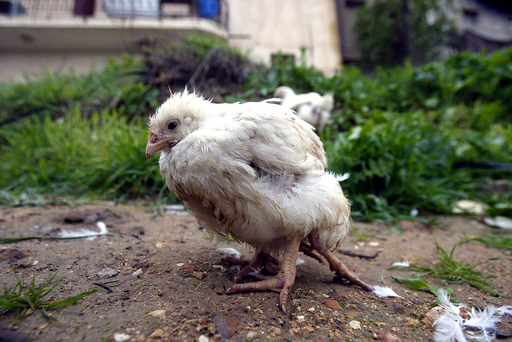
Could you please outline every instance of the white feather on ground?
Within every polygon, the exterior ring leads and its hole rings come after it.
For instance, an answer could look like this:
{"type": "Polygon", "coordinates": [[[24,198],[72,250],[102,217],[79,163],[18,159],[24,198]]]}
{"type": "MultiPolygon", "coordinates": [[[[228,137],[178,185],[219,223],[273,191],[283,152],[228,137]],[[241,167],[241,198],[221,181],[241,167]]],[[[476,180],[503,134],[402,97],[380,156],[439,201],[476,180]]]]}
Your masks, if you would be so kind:
{"type": "Polygon", "coordinates": [[[461,316],[461,309],[468,307],[463,304],[452,304],[448,295],[444,289],[441,289],[438,297],[445,312],[434,324],[435,331],[433,336],[435,342],[465,342],[469,339],[473,341],[494,341],[496,337],[496,324],[500,321],[502,316],[506,314],[512,314],[512,306],[505,306],[498,308],[491,306],[487,307],[482,311],[478,309],[472,308],[471,311],[465,310],[465,314],[469,315],[469,319],[461,316]]]}
{"type": "Polygon", "coordinates": [[[100,229],[99,233],[88,229],[82,228],[78,230],[74,231],[62,230],[64,231],[59,232],[59,236],[62,238],[79,238],[86,237],[92,240],[98,236],[102,236],[107,234],[108,232],[106,225],[102,222],[100,221],[95,224],[100,229]]]}
{"type": "Polygon", "coordinates": [[[233,248],[229,248],[226,247],[222,248],[217,248],[217,251],[221,253],[236,257],[236,258],[240,259],[242,258],[242,254],[237,250],[233,248]]]}
{"type": "Polygon", "coordinates": [[[376,295],[376,296],[380,298],[383,297],[394,297],[405,298],[395,293],[395,291],[389,287],[384,287],[376,285],[373,286],[374,291],[372,293],[376,295]]]}
{"type": "Polygon", "coordinates": [[[401,262],[396,262],[391,265],[393,267],[409,267],[410,265],[408,261],[403,261],[401,262]]]}

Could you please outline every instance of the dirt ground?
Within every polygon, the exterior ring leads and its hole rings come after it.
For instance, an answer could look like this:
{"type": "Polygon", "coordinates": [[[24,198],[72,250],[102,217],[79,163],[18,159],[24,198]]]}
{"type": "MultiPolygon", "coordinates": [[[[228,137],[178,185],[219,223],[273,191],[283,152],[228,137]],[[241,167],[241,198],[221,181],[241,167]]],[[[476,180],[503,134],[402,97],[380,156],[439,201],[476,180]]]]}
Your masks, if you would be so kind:
{"type": "MultiPolygon", "coordinates": [[[[25,274],[28,280],[34,275],[37,284],[44,282],[56,271],[63,280],[52,293],[55,300],[93,289],[103,283],[104,288],[71,306],[48,310],[55,320],[48,320],[38,311],[15,322],[13,313],[0,316],[0,341],[136,341],[218,341],[234,332],[231,341],[373,341],[432,341],[433,332],[431,324],[425,318],[435,297],[428,292],[411,290],[393,280],[391,275],[412,276],[412,270],[384,270],[394,262],[406,260],[412,263],[426,264],[421,258],[436,261],[436,241],[447,251],[465,235],[478,236],[493,229],[475,219],[456,217],[441,219],[441,227],[427,226],[417,222],[402,222],[403,232],[399,233],[382,223],[366,223],[354,222],[354,226],[367,235],[375,235],[360,243],[352,235],[346,239],[342,249],[367,255],[381,252],[373,259],[337,255],[368,284],[390,286],[403,298],[378,298],[353,286],[333,281],[333,274],[328,267],[306,256],[301,256],[306,263],[297,267],[300,274],[293,288],[286,315],[278,309],[278,293],[251,293],[227,295],[223,292],[231,285],[235,270],[222,262],[217,247],[233,247],[242,252],[247,259],[253,255],[251,249],[232,241],[213,246],[208,235],[200,229],[192,216],[161,213],[143,206],[115,206],[100,204],[80,206],[55,206],[27,208],[0,208],[0,237],[37,236],[45,232],[55,236],[59,230],[96,229],[95,222],[102,221],[115,236],[105,236],[90,240],[31,240],[0,247],[18,249],[27,255],[10,256],[5,253],[0,265],[1,285],[11,289],[16,282],[16,275],[25,274]],[[119,272],[110,278],[100,278],[97,274],[107,268],[119,272]],[[341,305],[338,309],[328,308],[337,302],[341,305]]],[[[478,307],[511,305],[510,297],[497,297],[467,285],[452,284],[454,300],[478,307]]],[[[475,264],[496,257],[510,258],[510,252],[486,246],[478,242],[471,242],[457,248],[454,259],[463,263],[475,264]]],[[[476,268],[485,275],[497,277],[491,280],[498,291],[512,295],[512,268],[509,260],[497,260],[483,263],[476,268]]],[[[510,332],[512,317],[504,316],[500,325],[500,330],[510,332]]],[[[430,284],[443,285],[438,279],[427,279],[430,284]]]]}

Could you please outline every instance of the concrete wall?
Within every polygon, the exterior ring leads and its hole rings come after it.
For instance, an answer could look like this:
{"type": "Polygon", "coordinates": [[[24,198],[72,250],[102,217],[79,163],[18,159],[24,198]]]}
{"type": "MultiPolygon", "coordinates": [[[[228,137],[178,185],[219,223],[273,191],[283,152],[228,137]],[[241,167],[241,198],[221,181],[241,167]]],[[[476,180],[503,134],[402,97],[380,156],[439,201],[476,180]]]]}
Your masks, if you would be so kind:
{"type": "Polygon", "coordinates": [[[297,61],[300,56],[300,49],[302,45],[308,48],[307,59],[309,64],[329,74],[341,69],[342,63],[341,50],[338,35],[336,12],[336,4],[334,0],[229,0],[229,26],[230,36],[229,41],[230,45],[240,48],[245,51],[250,51],[253,58],[269,64],[271,60],[271,55],[280,51],[289,54],[294,54],[297,61]]]}

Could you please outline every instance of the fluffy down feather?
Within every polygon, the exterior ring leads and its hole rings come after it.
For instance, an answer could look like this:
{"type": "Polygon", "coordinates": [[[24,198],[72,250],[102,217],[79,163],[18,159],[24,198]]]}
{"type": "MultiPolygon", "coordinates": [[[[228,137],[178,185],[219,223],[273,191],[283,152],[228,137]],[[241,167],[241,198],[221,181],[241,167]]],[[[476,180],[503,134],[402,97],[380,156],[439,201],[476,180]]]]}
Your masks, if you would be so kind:
{"type": "MultiPolygon", "coordinates": [[[[333,175],[325,171],[326,159],[322,143],[309,124],[299,119],[287,108],[269,103],[215,104],[186,91],[171,96],[150,119],[150,137],[146,151],[148,157],[160,151],[160,171],[168,186],[193,214],[204,227],[220,235],[230,234],[238,240],[254,246],[261,262],[250,264],[253,269],[264,265],[274,255],[287,254],[286,249],[310,248],[306,238],[314,233],[317,242],[331,251],[339,245],[349,230],[350,224],[350,206],[338,182],[333,175]]],[[[291,277],[295,278],[294,270],[287,273],[291,277]]],[[[292,259],[297,257],[296,253],[289,252],[292,259]]],[[[287,263],[295,266],[295,259],[287,263]]],[[[316,256],[313,252],[305,254],[316,256]]]]}

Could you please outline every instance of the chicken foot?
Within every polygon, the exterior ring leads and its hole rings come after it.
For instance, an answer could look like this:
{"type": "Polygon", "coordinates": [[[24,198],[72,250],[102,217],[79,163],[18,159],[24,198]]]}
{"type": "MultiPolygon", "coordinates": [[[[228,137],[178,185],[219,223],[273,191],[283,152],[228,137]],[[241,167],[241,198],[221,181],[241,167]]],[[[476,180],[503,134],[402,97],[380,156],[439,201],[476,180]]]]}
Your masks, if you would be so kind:
{"type": "Polygon", "coordinates": [[[274,276],[258,282],[254,282],[238,284],[234,285],[225,292],[228,294],[247,292],[253,292],[274,291],[280,293],[279,302],[279,306],[284,313],[286,313],[286,306],[290,291],[295,281],[296,273],[296,262],[302,238],[300,237],[295,237],[287,243],[285,247],[280,271],[274,276]]]}
{"type": "Polygon", "coordinates": [[[224,261],[233,265],[237,265],[243,267],[235,276],[234,281],[239,282],[243,279],[249,276],[253,276],[259,280],[264,280],[270,278],[262,273],[273,275],[278,273],[274,265],[279,265],[279,260],[276,258],[265,252],[258,251],[254,256],[251,261],[236,258],[232,257],[226,257],[222,259],[224,261]]]}
{"type": "Polygon", "coordinates": [[[331,271],[334,271],[340,277],[347,278],[350,282],[359,286],[363,289],[368,292],[372,292],[373,290],[372,286],[369,285],[360,280],[358,276],[350,271],[342,262],[321,243],[317,232],[314,231],[308,235],[308,239],[310,243],[312,248],[319,252],[328,262],[330,266],[331,271]]]}

